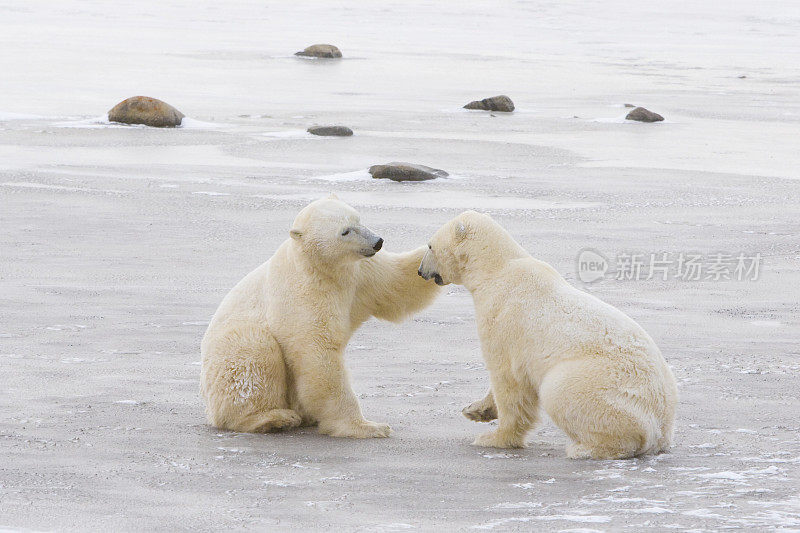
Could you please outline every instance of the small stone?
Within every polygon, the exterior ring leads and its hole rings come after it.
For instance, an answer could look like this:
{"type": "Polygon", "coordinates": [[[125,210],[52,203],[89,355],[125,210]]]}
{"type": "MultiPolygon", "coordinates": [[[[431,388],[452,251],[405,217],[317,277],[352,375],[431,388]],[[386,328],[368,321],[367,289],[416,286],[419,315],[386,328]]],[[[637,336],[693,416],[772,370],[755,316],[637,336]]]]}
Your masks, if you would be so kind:
{"type": "Polygon", "coordinates": [[[308,47],[301,51],[294,53],[298,56],[324,58],[341,58],[342,54],[338,47],[328,44],[316,44],[308,47]]]}
{"type": "Polygon", "coordinates": [[[626,103],[624,105],[625,108],[635,108],[636,106],[634,104],[626,103]]]}
{"type": "Polygon", "coordinates": [[[423,181],[446,177],[449,176],[447,172],[443,170],[420,165],[402,162],[392,162],[384,165],[374,165],[369,168],[369,173],[376,179],[388,179],[399,182],[406,181],[423,181]]]}
{"type": "Polygon", "coordinates": [[[179,127],[185,115],[169,104],[157,99],[143,96],[135,96],[122,101],[112,108],[108,113],[108,121],[129,124],[141,124],[153,127],[179,127]]]}
{"type": "Polygon", "coordinates": [[[323,136],[353,136],[353,131],[351,128],[343,126],[315,126],[307,129],[308,132],[314,135],[323,136]]]}
{"type": "Polygon", "coordinates": [[[505,112],[513,112],[515,108],[514,104],[508,96],[500,95],[481,100],[477,100],[469,103],[462,107],[466,109],[483,110],[505,112]]]}
{"type": "Polygon", "coordinates": [[[748,77],[745,75],[741,75],[737,77],[740,79],[745,79],[748,77]]]}
{"type": "Polygon", "coordinates": [[[642,107],[637,107],[627,114],[626,119],[631,120],[645,122],[655,122],[664,120],[663,116],[648,110],[642,107]]]}

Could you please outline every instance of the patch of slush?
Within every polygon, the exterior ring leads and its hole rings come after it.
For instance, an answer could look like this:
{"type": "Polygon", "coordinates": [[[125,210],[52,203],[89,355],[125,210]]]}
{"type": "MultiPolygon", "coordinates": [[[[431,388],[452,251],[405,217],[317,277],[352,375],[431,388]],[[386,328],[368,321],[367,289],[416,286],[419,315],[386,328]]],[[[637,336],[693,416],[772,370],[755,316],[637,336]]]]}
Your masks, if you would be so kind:
{"type": "Polygon", "coordinates": [[[77,364],[90,363],[105,362],[109,361],[106,359],[78,358],[80,357],[71,357],[69,358],[65,358],[61,359],[61,363],[68,364],[77,364]]]}
{"type": "Polygon", "coordinates": [[[95,192],[117,194],[125,194],[125,191],[109,190],[104,190],[82,187],[74,187],[55,185],[46,184],[34,182],[2,182],[0,186],[18,188],[67,191],[74,192],[95,192]]]}
{"type": "Polygon", "coordinates": [[[0,111],[0,121],[28,120],[35,120],[43,119],[48,118],[40,115],[0,111]]]}
{"type": "Polygon", "coordinates": [[[66,325],[60,324],[50,326],[46,326],[44,329],[52,331],[79,331],[86,328],[88,326],[77,324],[71,324],[66,325]]]}
{"type": "Polygon", "coordinates": [[[435,192],[429,191],[412,192],[399,190],[393,191],[345,191],[338,193],[342,200],[352,205],[405,208],[410,207],[421,209],[458,209],[511,210],[566,209],[593,208],[603,204],[588,202],[566,202],[506,196],[498,196],[484,195],[477,192],[452,190],[435,192]]]}
{"type": "Polygon", "coordinates": [[[505,526],[511,523],[518,522],[543,521],[562,521],[586,523],[607,523],[611,521],[611,517],[604,515],[575,515],[561,514],[559,515],[544,515],[524,517],[514,517],[495,520],[479,526],[473,526],[473,529],[493,529],[501,526],[505,526]]]}
{"type": "MultiPolygon", "coordinates": [[[[796,457],[743,457],[739,460],[746,462],[755,463],[766,463],[789,464],[800,464],[800,456],[796,457]]],[[[780,452],[780,454],[784,454],[789,452],[780,452]]]]}
{"type": "MultiPolygon", "coordinates": [[[[148,128],[152,127],[142,124],[128,124],[110,121],[107,114],[95,117],[54,123],[52,126],[62,128],[82,128],[89,129],[112,128],[148,128]]],[[[227,126],[227,124],[214,123],[202,121],[188,117],[184,117],[181,122],[178,128],[183,129],[217,129],[227,126]]]]}
{"type": "Polygon", "coordinates": [[[184,129],[216,129],[225,127],[230,125],[221,123],[215,123],[197,120],[190,117],[184,117],[181,122],[179,128],[184,129]]]}
{"type": "Polygon", "coordinates": [[[262,484],[269,486],[280,487],[284,488],[287,487],[296,486],[297,484],[293,482],[284,480],[264,480],[262,484]]]}
{"type": "MultiPolygon", "coordinates": [[[[401,188],[403,184],[393,184],[388,187],[399,187],[394,191],[338,191],[337,195],[348,204],[359,207],[378,207],[432,209],[461,209],[506,210],[578,209],[600,207],[603,203],[591,202],[568,202],[504,196],[487,196],[477,192],[450,190],[444,191],[428,191],[412,192],[401,188]]],[[[306,202],[318,199],[321,195],[317,193],[291,193],[289,194],[268,194],[250,195],[250,197],[264,198],[281,201],[297,201],[306,202]]],[[[421,185],[415,182],[411,187],[421,185]]]]}
{"type": "Polygon", "coordinates": [[[147,127],[143,125],[130,125],[108,121],[108,114],[102,115],[90,118],[58,122],[52,124],[52,126],[60,128],[84,128],[88,129],[111,128],[140,127],[141,128],[147,127]]]}
{"type": "Polygon", "coordinates": [[[209,191],[195,191],[191,193],[194,194],[198,195],[217,196],[230,196],[230,193],[221,192],[209,191]]]}
{"type": "Polygon", "coordinates": [[[772,320],[756,320],[749,323],[752,325],[762,327],[780,327],[783,325],[781,322],[772,320]]]}
{"type": "Polygon", "coordinates": [[[770,466],[762,469],[752,468],[747,470],[737,471],[723,471],[707,473],[699,473],[693,474],[694,479],[713,482],[714,481],[724,484],[744,485],[748,485],[753,481],[759,478],[767,477],[774,480],[778,476],[785,477],[786,471],[775,466],[770,466]]]}
{"type": "Polygon", "coordinates": [[[524,509],[539,508],[543,506],[543,504],[539,502],[504,502],[496,504],[491,508],[495,509],[524,509]]]}
{"type": "Polygon", "coordinates": [[[361,181],[373,179],[367,170],[358,170],[358,171],[338,173],[320,176],[313,176],[312,179],[316,179],[333,182],[361,181]]]}
{"type": "Polygon", "coordinates": [[[674,511],[661,507],[648,507],[646,508],[637,508],[627,509],[626,512],[638,514],[669,514],[674,513],[674,511]]]}
{"type": "Polygon", "coordinates": [[[370,530],[378,532],[391,532],[406,531],[412,529],[416,529],[416,526],[406,523],[394,522],[396,523],[378,524],[370,528],[370,530]]]}
{"type": "Polygon", "coordinates": [[[264,137],[275,138],[322,138],[321,136],[317,136],[313,135],[305,130],[301,130],[289,130],[270,132],[260,134],[264,137]]]}

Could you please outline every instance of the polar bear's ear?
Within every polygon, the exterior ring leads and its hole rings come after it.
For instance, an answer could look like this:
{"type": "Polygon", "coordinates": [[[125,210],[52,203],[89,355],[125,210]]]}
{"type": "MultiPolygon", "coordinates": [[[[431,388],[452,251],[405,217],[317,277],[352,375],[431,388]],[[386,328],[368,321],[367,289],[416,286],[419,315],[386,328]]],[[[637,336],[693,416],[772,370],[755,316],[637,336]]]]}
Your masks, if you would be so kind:
{"type": "Polygon", "coordinates": [[[330,193],[330,196],[329,194],[328,199],[339,200],[338,196],[334,193],[330,193]]]}
{"type": "Polygon", "coordinates": [[[295,240],[299,240],[301,238],[302,234],[301,230],[296,229],[292,228],[289,233],[291,238],[295,240]]]}

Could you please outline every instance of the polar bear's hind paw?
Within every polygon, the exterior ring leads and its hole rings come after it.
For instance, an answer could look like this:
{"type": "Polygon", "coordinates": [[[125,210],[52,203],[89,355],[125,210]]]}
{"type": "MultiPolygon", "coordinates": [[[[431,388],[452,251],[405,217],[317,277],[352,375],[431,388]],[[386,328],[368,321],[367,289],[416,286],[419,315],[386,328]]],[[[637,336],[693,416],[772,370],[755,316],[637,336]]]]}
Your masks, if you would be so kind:
{"type": "Polygon", "coordinates": [[[290,409],[274,409],[267,412],[261,420],[261,424],[254,428],[252,432],[263,433],[275,432],[300,426],[302,420],[299,414],[290,409]]]}
{"type": "Polygon", "coordinates": [[[584,445],[575,443],[576,442],[569,442],[566,447],[566,454],[568,458],[573,459],[592,459],[592,453],[591,449],[584,445]]]}

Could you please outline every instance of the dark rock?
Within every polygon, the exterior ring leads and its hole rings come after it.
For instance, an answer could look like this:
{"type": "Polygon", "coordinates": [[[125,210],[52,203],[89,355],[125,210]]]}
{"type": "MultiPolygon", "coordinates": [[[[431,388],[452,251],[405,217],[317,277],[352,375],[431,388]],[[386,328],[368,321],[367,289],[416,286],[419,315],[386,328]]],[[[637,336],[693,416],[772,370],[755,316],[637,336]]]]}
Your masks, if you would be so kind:
{"type": "Polygon", "coordinates": [[[653,122],[662,121],[665,119],[660,115],[648,110],[642,107],[637,107],[627,114],[626,119],[631,120],[645,122],[653,122]]]}
{"type": "Polygon", "coordinates": [[[114,106],[108,113],[108,121],[130,124],[141,124],[156,127],[175,127],[181,124],[184,114],[168,104],[158,99],[142,96],[136,96],[127,99],[114,106]]]}
{"type": "Polygon", "coordinates": [[[741,75],[737,77],[740,79],[745,79],[748,77],[745,75],[741,75]]]}
{"type": "Polygon", "coordinates": [[[446,171],[421,165],[402,162],[393,162],[383,165],[374,165],[369,168],[369,173],[376,179],[389,179],[395,181],[424,181],[449,176],[446,171]]]}
{"type": "Polygon", "coordinates": [[[634,104],[626,103],[624,105],[625,108],[635,108],[636,106],[634,104]]]}
{"type": "Polygon", "coordinates": [[[307,129],[308,132],[314,135],[323,136],[352,136],[354,132],[350,128],[343,126],[315,126],[307,129]]]}
{"type": "Polygon", "coordinates": [[[299,52],[296,52],[295,55],[299,56],[323,58],[342,58],[342,53],[336,46],[328,44],[316,44],[310,46],[299,52]]]}
{"type": "Polygon", "coordinates": [[[463,107],[466,109],[470,109],[494,111],[505,112],[513,112],[515,108],[514,104],[508,96],[500,95],[481,100],[477,100],[469,103],[463,107]]]}

